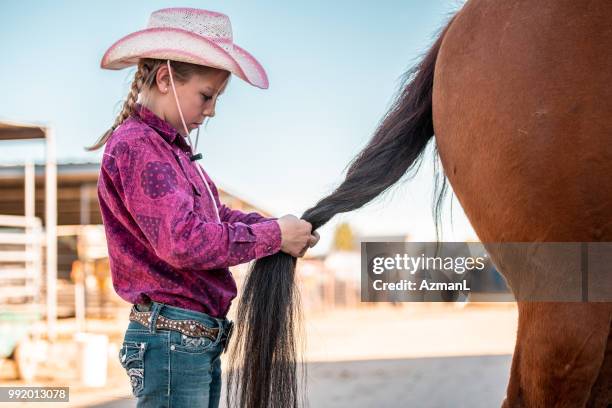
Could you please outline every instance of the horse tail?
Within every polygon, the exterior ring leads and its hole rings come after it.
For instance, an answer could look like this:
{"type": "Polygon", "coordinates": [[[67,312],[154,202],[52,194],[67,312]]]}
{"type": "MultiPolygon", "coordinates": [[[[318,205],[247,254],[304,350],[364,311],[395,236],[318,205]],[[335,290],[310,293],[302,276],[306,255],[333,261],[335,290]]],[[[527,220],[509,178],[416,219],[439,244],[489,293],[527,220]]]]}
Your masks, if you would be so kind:
{"type": "MultiPolygon", "coordinates": [[[[295,329],[300,329],[301,309],[294,278],[296,259],[282,251],[274,255],[257,260],[252,266],[244,285],[237,312],[235,340],[230,355],[227,389],[227,404],[231,407],[236,406],[250,408],[296,408],[301,402],[297,368],[298,360],[295,329]]],[[[405,74],[403,88],[369,142],[351,163],[344,180],[333,192],[303,214],[302,219],[311,223],[314,231],[328,222],[334,215],[357,209],[374,199],[400,179],[410,169],[418,165],[429,141],[433,138],[432,95],[434,72],[437,56],[445,33],[453,21],[453,17],[422,60],[405,74]]],[[[438,196],[435,207],[437,233],[440,216],[440,204],[447,186],[444,178],[441,189],[435,185],[438,196]]]]}
{"type": "MultiPolygon", "coordinates": [[[[351,163],[344,181],[330,194],[304,213],[302,218],[311,223],[314,230],[327,223],[334,215],[358,209],[380,195],[405,175],[413,177],[417,171],[406,173],[412,170],[418,170],[427,144],[434,136],[432,108],[432,96],[435,67],[439,50],[445,34],[452,23],[454,16],[445,27],[433,45],[427,52],[421,61],[404,74],[403,83],[398,94],[385,117],[368,143],[351,163]]],[[[446,179],[442,171],[436,171],[436,177],[442,176],[441,187],[437,178],[434,193],[434,211],[437,237],[439,237],[439,230],[442,199],[447,188],[446,179]]],[[[434,155],[437,159],[437,148],[434,155]]]]}

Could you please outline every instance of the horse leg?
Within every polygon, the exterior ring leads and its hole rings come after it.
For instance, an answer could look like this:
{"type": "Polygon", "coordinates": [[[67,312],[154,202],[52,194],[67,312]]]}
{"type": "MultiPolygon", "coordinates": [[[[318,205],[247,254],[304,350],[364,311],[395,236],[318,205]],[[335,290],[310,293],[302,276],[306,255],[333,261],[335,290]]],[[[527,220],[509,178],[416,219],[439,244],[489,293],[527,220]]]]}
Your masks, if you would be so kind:
{"type": "Polygon", "coordinates": [[[606,350],[603,363],[601,367],[596,381],[591,390],[590,397],[586,408],[609,407],[612,405],[612,325],[609,331],[606,350]]]}
{"type": "MultiPolygon", "coordinates": [[[[513,407],[584,407],[602,368],[610,331],[611,315],[611,305],[604,303],[584,303],[518,302],[519,316],[517,339],[506,398],[502,406],[506,408],[513,407]]],[[[609,381],[610,377],[601,379],[601,385],[609,381]]]]}

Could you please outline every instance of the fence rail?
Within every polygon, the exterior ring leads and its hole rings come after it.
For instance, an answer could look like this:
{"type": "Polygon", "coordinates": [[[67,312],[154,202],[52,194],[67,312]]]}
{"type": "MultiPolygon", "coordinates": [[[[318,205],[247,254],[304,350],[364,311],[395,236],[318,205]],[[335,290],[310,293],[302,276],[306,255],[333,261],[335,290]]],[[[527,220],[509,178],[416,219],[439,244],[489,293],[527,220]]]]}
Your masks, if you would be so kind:
{"type": "Polygon", "coordinates": [[[0,215],[0,305],[20,303],[37,303],[41,295],[42,269],[42,251],[44,240],[42,225],[40,218],[34,217],[7,215],[0,215]]]}

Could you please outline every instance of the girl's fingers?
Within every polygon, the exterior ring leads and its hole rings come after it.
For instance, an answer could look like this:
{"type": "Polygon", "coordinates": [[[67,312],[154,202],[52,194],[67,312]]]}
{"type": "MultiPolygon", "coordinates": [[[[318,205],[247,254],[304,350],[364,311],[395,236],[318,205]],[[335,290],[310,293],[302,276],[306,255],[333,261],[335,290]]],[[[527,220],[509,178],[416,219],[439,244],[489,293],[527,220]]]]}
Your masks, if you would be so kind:
{"type": "Polygon", "coordinates": [[[299,257],[303,257],[310,246],[309,247],[309,243],[307,243],[299,253],[299,257]]]}
{"type": "Polygon", "coordinates": [[[314,247],[318,242],[320,238],[319,234],[315,231],[310,237],[308,246],[310,247],[314,247]]]}
{"type": "Polygon", "coordinates": [[[315,238],[312,236],[311,236],[308,241],[307,246],[307,248],[312,248],[310,247],[314,246],[315,242],[315,238]]]}
{"type": "Polygon", "coordinates": [[[306,244],[303,248],[297,255],[296,257],[303,257],[308,249],[316,245],[319,240],[320,236],[319,236],[318,232],[315,231],[315,232],[311,234],[306,244]]]}

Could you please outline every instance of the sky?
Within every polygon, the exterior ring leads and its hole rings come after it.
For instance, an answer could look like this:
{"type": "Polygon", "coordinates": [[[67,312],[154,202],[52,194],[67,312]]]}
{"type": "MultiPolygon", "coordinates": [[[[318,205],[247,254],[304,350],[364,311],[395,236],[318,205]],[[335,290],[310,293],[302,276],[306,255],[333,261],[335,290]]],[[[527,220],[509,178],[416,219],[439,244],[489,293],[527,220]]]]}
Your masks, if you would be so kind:
{"type": "MultiPolygon", "coordinates": [[[[366,144],[393,100],[402,76],[427,50],[452,13],[462,5],[461,0],[397,1],[357,2],[353,1],[159,1],[155,0],[86,2],[17,0],[0,2],[0,74],[3,79],[3,96],[0,100],[0,119],[40,123],[53,126],[57,139],[58,162],[100,162],[102,151],[86,152],[83,147],[93,143],[114,121],[126,96],[134,74],[134,68],[115,71],[100,69],[99,64],[106,49],[121,37],[145,27],[151,12],[164,7],[195,7],[218,11],[228,15],[232,23],[234,42],[247,50],[261,62],[269,75],[270,89],[253,88],[235,76],[217,104],[216,115],[200,133],[198,149],[204,156],[201,163],[218,186],[278,216],[293,214],[299,216],[342,182],[347,165],[366,144]]],[[[434,241],[435,233],[431,207],[433,186],[433,158],[431,146],[415,179],[397,185],[393,190],[359,210],[337,216],[320,230],[322,237],[318,252],[328,248],[336,223],[348,222],[359,237],[410,235],[411,240],[434,241]]],[[[477,238],[452,192],[445,202],[443,217],[443,241],[460,241],[477,238]]],[[[20,163],[28,157],[43,162],[44,146],[41,142],[15,143],[0,142],[0,164],[20,163]]]]}

